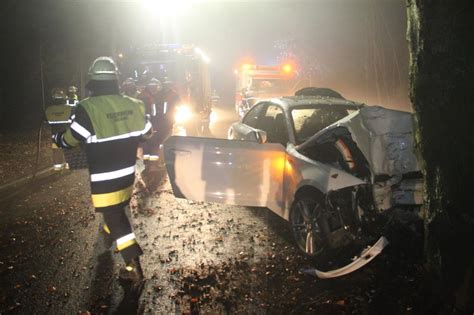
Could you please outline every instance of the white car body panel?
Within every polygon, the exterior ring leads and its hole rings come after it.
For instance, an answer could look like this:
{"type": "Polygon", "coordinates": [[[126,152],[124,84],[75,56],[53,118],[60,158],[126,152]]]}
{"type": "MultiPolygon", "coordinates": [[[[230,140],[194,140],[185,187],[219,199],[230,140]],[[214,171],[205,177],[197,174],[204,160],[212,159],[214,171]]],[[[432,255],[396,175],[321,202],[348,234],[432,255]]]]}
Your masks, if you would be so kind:
{"type": "Polygon", "coordinates": [[[420,166],[414,151],[413,116],[411,113],[388,109],[377,106],[366,106],[322,130],[316,134],[299,147],[303,147],[311,145],[314,142],[322,135],[328,133],[332,129],[339,127],[346,127],[369,163],[371,170],[374,175],[384,174],[392,176],[412,172],[420,171],[420,166]]]}
{"type": "Polygon", "coordinates": [[[331,191],[337,190],[348,187],[365,184],[362,180],[348,173],[320,162],[312,160],[299,153],[292,144],[288,144],[287,153],[288,151],[285,173],[285,205],[284,212],[279,215],[289,221],[289,211],[294,200],[296,191],[304,186],[310,186],[325,194],[331,191]]]}
{"type": "Polygon", "coordinates": [[[165,142],[164,147],[166,164],[174,192],[176,196],[196,201],[214,202],[235,205],[267,207],[288,221],[289,212],[296,190],[303,186],[311,186],[324,193],[346,187],[364,184],[362,180],[340,170],[316,161],[313,161],[298,153],[292,145],[288,145],[288,154],[281,144],[260,144],[255,142],[205,138],[183,137],[172,136],[165,142]]]}
{"type": "Polygon", "coordinates": [[[381,253],[384,248],[390,243],[388,241],[383,235],[375,244],[363,250],[359,257],[358,257],[352,262],[347,265],[337,269],[328,271],[322,271],[315,268],[309,269],[302,269],[301,272],[311,275],[317,276],[319,278],[323,279],[327,279],[339,277],[353,272],[361,268],[366,265],[381,253]]]}
{"type": "Polygon", "coordinates": [[[285,149],[279,144],[263,144],[247,141],[235,141],[220,139],[185,137],[172,136],[164,144],[166,164],[171,183],[176,195],[190,200],[222,203],[235,205],[268,207],[272,209],[279,209],[282,205],[283,194],[282,190],[285,159],[285,149]]]}

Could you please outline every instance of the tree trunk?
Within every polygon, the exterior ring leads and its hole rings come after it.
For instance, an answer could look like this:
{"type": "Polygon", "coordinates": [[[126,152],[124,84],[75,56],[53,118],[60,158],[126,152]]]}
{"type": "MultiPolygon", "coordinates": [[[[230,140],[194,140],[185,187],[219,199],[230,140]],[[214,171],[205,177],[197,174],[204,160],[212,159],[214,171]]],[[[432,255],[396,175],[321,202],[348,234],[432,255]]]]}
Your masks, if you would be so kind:
{"type": "Polygon", "coordinates": [[[427,292],[442,297],[436,300],[438,304],[430,304],[431,310],[453,311],[453,307],[464,312],[474,310],[474,242],[473,171],[474,101],[474,0],[407,0],[408,31],[407,35],[410,49],[410,97],[415,111],[418,126],[417,141],[424,162],[426,210],[425,227],[425,255],[428,279],[432,279],[427,292]]]}

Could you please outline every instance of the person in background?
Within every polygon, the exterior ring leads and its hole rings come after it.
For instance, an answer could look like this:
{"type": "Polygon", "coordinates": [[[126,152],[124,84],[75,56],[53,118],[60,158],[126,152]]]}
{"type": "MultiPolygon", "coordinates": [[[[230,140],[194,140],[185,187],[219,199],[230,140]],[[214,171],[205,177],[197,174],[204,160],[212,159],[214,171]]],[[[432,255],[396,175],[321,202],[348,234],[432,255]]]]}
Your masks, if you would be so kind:
{"type": "Polygon", "coordinates": [[[121,92],[125,95],[133,98],[137,98],[138,96],[138,90],[134,79],[130,77],[129,77],[122,82],[121,87],[121,92]]]}
{"type": "Polygon", "coordinates": [[[66,104],[70,106],[76,106],[79,100],[78,93],[77,95],[78,89],[76,86],[70,86],[68,89],[67,100],[66,104]]]}
{"type": "MultiPolygon", "coordinates": [[[[52,91],[52,100],[51,104],[47,107],[45,111],[46,119],[51,128],[52,134],[66,130],[66,128],[71,124],[72,107],[67,105],[66,102],[67,97],[64,89],[58,88],[54,88],[52,91]]],[[[60,148],[54,143],[52,143],[52,148],[53,170],[58,171],[70,168],[69,167],[65,160],[64,154],[61,148],[60,148]]]]}
{"type": "MultiPolygon", "coordinates": [[[[159,160],[158,152],[159,146],[158,140],[159,140],[155,131],[157,130],[159,122],[157,120],[157,104],[159,100],[159,93],[162,89],[161,82],[155,78],[151,78],[142,92],[138,97],[145,105],[148,114],[152,123],[154,132],[151,138],[142,145],[143,149],[143,160],[154,162],[159,160]]],[[[148,162],[144,162],[148,164],[148,162]]]]}
{"type": "Polygon", "coordinates": [[[163,87],[159,94],[157,105],[157,119],[156,117],[157,125],[156,131],[157,129],[158,140],[159,146],[163,144],[166,139],[172,134],[173,129],[175,120],[176,108],[180,101],[180,97],[176,87],[174,83],[170,80],[166,78],[163,83],[163,87]]]}

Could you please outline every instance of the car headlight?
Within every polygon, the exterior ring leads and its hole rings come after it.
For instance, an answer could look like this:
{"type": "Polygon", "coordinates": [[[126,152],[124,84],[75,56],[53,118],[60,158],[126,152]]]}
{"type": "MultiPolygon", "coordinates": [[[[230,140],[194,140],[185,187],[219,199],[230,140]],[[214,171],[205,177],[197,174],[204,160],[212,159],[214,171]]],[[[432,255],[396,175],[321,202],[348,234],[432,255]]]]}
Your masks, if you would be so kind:
{"type": "Polygon", "coordinates": [[[175,118],[175,122],[179,124],[182,123],[183,123],[191,119],[193,115],[192,111],[189,105],[184,104],[182,105],[178,105],[176,109],[175,118]]]}
{"type": "Polygon", "coordinates": [[[213,124],[217,122],[217,116],[216,112],[212,111],[211,110],[209,121],[210,119],[210,124],[213,124]]]}

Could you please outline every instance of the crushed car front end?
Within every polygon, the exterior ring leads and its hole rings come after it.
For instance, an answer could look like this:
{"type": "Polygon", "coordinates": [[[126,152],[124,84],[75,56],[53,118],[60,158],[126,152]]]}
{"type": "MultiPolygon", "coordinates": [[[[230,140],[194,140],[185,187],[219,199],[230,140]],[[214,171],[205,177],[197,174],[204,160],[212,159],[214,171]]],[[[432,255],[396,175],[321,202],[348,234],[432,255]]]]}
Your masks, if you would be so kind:
{"type": "Polygon", "coordinates": [[[423,180],[419,163],[415,150],[414,142],[413,115],[409,113],[376,106],[364,106],[362,108],[322,130],[294,149],[310,159],[334,166],[362,180],[371,186],[374,204],[375,208],[379,211],[384,211],[398,205],[419,206],[423,203],[423,180]]]}
{"type": "Polygon", "coordinates": [[[282,216],[289,221],[293,229],[293,235],[300,249],[311,255],[317,255],[320,249],[338,249],[358,241],[362,243],[367,242],[367,236],[378,237],[385,233],[387,218],[395,213],[394,209],[403,209],[415,220],[422,218],[423,181],[418,160],[415,152],[412,114],[375,106],[365,106],[321,130],[298,146],[287,148],[290,171],[285,172],[285,187],[287,202],[282,216]],[[308,209],[313,207],[318,209],[312,213],[308,209]]]}

